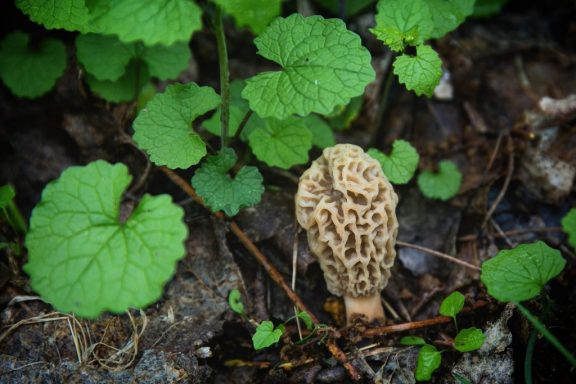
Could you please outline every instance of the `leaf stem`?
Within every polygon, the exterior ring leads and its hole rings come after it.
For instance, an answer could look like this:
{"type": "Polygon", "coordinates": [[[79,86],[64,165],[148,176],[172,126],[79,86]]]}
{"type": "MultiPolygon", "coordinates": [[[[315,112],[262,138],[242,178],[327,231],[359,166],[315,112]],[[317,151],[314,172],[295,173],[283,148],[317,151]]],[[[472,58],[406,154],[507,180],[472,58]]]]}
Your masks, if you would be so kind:
{"type": "Polygon", "coordinates": [[[223,22],[223,16],[221,7],[217,6],[214,17],[214,27],[216,38],[218,54],[220,77],[220,87],[222,104],[221,105],[221,148],[226,148],[228,140],[229,116],[229,101],[230,97],[229,86],[229,76],[228,57],[223,22]]]}
{"type": "Polygon", "coordinates": [[[546,327],[543,323],[542,323],[525,307],[516,301],[514,304],[518,309],[534,327],[537,331],[543,335],[559,352],[566,358],[571,365],[576,367],[576,357],[569,351],[566,348],[546,327]]]}
{"type": "Polygon", "coordinates": [[[248,110],[248,111],[243,118],[240,124],[239,125],[235,135],[232,141],[234,142],[238,140],[241,136],[241,134],[243,130],[253,113],[253,111],[252,110],[248,110]]]}

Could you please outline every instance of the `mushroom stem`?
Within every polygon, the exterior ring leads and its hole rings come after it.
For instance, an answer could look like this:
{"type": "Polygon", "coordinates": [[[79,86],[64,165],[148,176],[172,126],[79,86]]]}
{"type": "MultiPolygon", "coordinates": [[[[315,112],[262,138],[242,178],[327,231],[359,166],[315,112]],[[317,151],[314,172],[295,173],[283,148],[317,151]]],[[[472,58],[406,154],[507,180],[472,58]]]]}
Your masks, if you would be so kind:
{"type": "Polygon", "coordinates": [[[366,316],[368,322],[378,319],[384,320],[385,316],[381,301],[380,292],[370,296],[360,296],[358,297],[344,296],[346,310],[347,322],[350,325],[353,315],[362,315],[366,316]]]}

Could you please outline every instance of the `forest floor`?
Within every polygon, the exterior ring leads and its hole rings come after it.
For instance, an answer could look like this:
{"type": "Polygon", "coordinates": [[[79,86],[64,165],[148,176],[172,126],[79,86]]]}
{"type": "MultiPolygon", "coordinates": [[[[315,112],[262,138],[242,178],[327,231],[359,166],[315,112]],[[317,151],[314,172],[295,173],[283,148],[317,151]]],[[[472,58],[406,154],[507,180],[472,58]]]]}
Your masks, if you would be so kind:
{"type": "MultiPolygon", "coordinates": [[[[266,190],[260,205],[242,211],[233,220],[288,283],[296,272],[296,295],[329,330],[300,344],[295,322],[288,323],[284,338],[275,346],[254,352],[251,339],[254,326],[230,310],[227,298],[232,289],[240,289],[248,314],[257,321],[272,320],[276,325],[295,315],[293,302],[230,228],[231,222],[215,217],[191,199],[158,168],[152,167],[141,192],[170,194],[185,210],[189,233],[187,253],[158,303],[123,315],[107,314],[92,322],[55,312],[49,305],[36,298],[21,267],[26,260],[0,256],[0,383],[129,383],[212,382],[219,383],[350,382],[351,369],[367,382],[412,383],[418,348],[402,346],[399,338],[410,334],[425,337],[440,348],[449,344],[456,331],[454,324],[438,318],[439,302],[455,289],[466,295],[465,311],[458,319],[459,329],[476,325],[489,336],[481,351],[466,353],[447,351],[432,383],[503,383],[524,382],[524,364],[532,327],[516,310],[489,297],[476,271],[411,247],[400,246],[390,282],[382,294],[388,318],[385,325],[406,324],[404,331],[388,327],[388,333],[369,332],[366,324],[347,328],[343,319],[343,303],[327,291],[320,268],[308,250],[305,235],[296,232],[293,201],[302,167],[294,167],[288,172],[264,171],[266,190]],[[339,362],[326,346],[331,343],[346,355],[339,362]],[[417,321],[429,319],[431,324],[417,329],[417,321]],[[293,250],[298,249],[298,260],[293,271],[293,250]]],[[[401,138],[413,144],[421,155],[420,169],[429,168],[440,159],[452,159],[464,174],[459,195],[447,202],[425,199],[414,181],[398,188],[399,240],[448,254],[477,266],[503,249],[539,239],[560,250],[568,263],[562,274],[548,285],[545,297],[525,303],[538,316],[548,307],[545,323],[569,350],[576,351],[576,257],[559,225],[562,217],[576,202],[574,183],[576,161],[576,4],[567,0],[556,5],[512,1],[498,16],[465,22],[459,29],[434,43],[449,74],[443,93],[429,99],[417,97],[395,82],[386,101],[379,100],[383,82],[390,67],[390,55],[379,41],[365,31],[373,23],[374,9],[348,21],[350,30],[360,31],[365,46],[371,51],[378,78],[366,91],[365,108],[349,129],[337,133],[337,141],[388,151],[393,140],[401,138]]],[[[17,190],[17,203],[28,218],[44,187],[67,167],[99,159],[126,163],[135,175],[146,174],[147,158],[124,139],[131,133],[134,106],[109,104],[86,92],[76,66],[72,66],[51,93],[35,101],[20,100],[0,85],[0,185],[10,182],[17,190]]],[[[534,383],[575,383],[575,369],[544,339],[538,338],[531,358],[534,383]]],[[[180,80],[218,87],[217,56],[213,34],[203,30],[192,39],[193,62],[180,80]]],[[[256,56],[250,33],[228,28],[231,78],[246,78],[265,67],[264,60],[243,59],[256,56]]],[[[38,30],[12,6],[6,6],[4,32],[15,27],[38,30]]],[[[190,172],[180,172],[181,176],[189,179],[190,172]]]]}

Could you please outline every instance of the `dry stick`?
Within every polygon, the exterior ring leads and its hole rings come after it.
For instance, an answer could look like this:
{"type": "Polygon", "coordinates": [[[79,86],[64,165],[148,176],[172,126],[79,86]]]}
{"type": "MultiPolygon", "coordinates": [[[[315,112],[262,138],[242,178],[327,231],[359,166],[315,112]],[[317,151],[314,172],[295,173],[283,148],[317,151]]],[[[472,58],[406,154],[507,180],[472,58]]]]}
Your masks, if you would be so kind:
{"type": "Polygon", "coordinates": [[[514,168],[514,150],[512,140],[510,136],[508,136],[507,148],[509,152],[508,165],[507,174],[502,188],[496,199],[493,203],[486,215],[482,224],[482,228],[484,228],[497,208],[504,196],[507,191],[509,184],[511,180],[514,168]]]}
{"type": "Polygon", "coordinates": [[[468,268],[478,271],[481,269],[474,265],[464,261],[456,258],[450,255],[437,251],[428,248],[413,244],[400,241],[396,241],[396,244],[400,246],[416,249],[448,260],[452,262],[456,263],[468,268]]]}
{"type": "MultiPolygon", "coordinates": [[[[374,337],[386,334],[395,333],[417,329],[435,325],[449,323],[453,321],[452,317],[438,316],[430,319],[422,320],[387,326],[372,328],[366,330],[362,335],[364,337],[374,337]]],[[[461,313],[466,313],[470,312],[474,309],[480,308],[489,304],[485,301],[478,301],[470,308],[464,308],[461,313]]]]}
{"type": "MultiPolygon", "coordinates": [[[[319,324],[318,320],[286,282],[278,270],[267,259],[259,250],[240,227],[234,222],[230,222],[229,226],[232,231],[246,248],[258,261],[262,265],[273,281],[281,287],[293,303],[303,311],[306,311],[315,325],[319,324]]],[[[346,369],[351,378],[355,381],[359,380],[360,376],[356,369],[348,360],[346,355],[336,344],[334,340],[328,338],[327,345],[330,352],[346,369]]],[[[204,205],[203,200],[196,193],[190,184],[174,172],[165,167],[160,167],[160,170],[171,180],[199,204],[204,205]]],[[[224,214],[218,212],[214,214],[218,218],[224,218],[224,214]]]]}
{"type": "MultiPolygon", "coordinates": [[[[528,233],[549,232],[561,232],[563,231],[562,227],[541,227],[539,228],[523,228],[506,231],[503,232],[504,235],[509,236],[516,236],[523,235],[528,233]]],[[[465,235],[461,236],[457,239],[460,242],[466,242],[478,240],[479,236],[474,234],[465,235]]],[[[491,236],[497,237],[501,237],[502,235],[498,233],[494,234],[491,236]]]]}

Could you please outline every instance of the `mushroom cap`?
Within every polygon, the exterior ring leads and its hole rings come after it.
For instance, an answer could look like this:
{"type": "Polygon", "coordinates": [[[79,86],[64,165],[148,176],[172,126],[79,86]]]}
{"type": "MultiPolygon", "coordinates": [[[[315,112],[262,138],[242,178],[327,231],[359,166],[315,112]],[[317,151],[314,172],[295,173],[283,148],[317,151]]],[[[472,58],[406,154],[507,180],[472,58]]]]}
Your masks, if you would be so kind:
{"type": "Polygon", "coordinates": [[[398,225],[395,211],[398,198],[392,186],[383,173],[380,164],[368,155],[359,146],[348,144],[340,144],[324,149],[323,155],[314,161],[309,169],[304,172],[300,178],[298,191],[295,200],[297,221],[307,232],[309,247],[318,260],[323,271],[329,292],[335,295],[357,297],[378,294],[387,284],[396,255],[394,247],[397,235],[398,225]]]}

